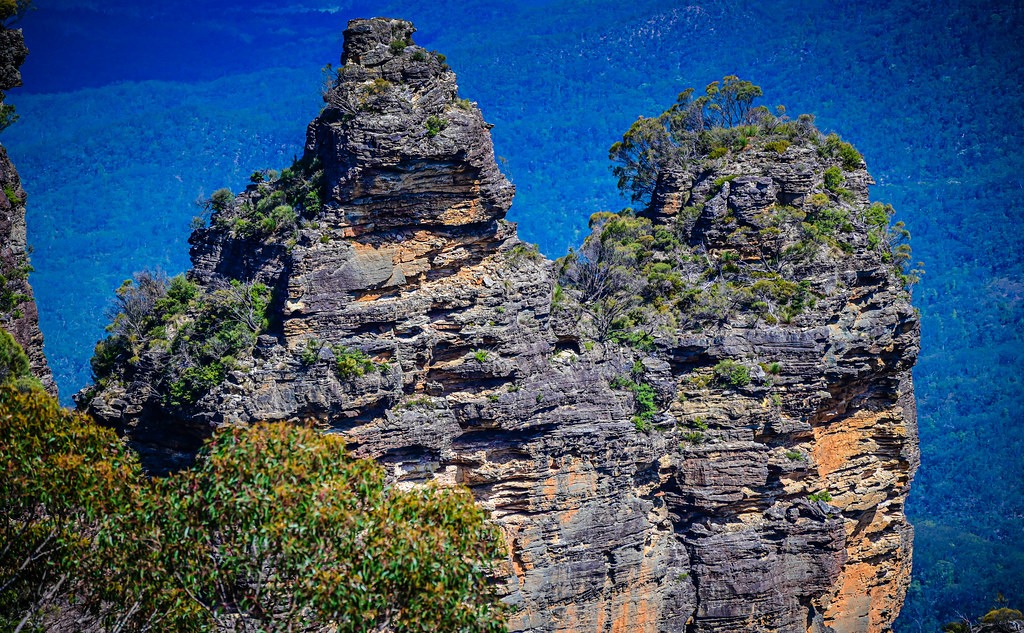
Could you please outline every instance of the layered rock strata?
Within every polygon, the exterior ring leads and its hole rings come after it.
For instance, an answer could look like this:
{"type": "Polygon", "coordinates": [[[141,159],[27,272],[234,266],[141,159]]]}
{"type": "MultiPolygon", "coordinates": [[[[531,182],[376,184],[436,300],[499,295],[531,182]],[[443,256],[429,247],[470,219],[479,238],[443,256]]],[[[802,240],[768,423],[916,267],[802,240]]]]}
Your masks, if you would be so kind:
{"type": "MultiPolygon", "coordinates": [[[[43,337],[38,324],[38,313],[33,292],[28,280],[29,264],[25,215],[27,195],[21,184],[18,174],[5,149],[0,145],[0,186],[4,195],[0,196],[0,287],[0,326],[12,334],[14,338],[24,349],[30,360],[32,372],[43,384],[49,393],[56,395],[56,386],[43,351],[43,337]]],[[[0,103],[5,90],[22,85],[19,67],[28,54],[21,31],[0,27],[0,103]]]]}
{"type": "MultiPolygon", "coordinates": [[[[886,632],[897,615],[908,584],[912,533],[902,509],[918,456],[910,369],[918,351],[918,321],[900,277],[862,220],[870,178],[862,165],[846,171],[843,196],[826,188],[824,172],[836,162],[803,142],[778,152],[758,146],[663,175],[647,215],[652,232],[668,226],[697,265],[730,251],[746,266],[767,265],[765,229],[773,209],[809,210],[823,199],[846,215],[842,240],[804,245],[809,255],[785,266],[809,299],[783,319],[746,312],[725,312],[716,320],[675,318],[650,330],[648,344],[627,346],[588,328],[588,306],[577,289],[555,286],[564,272],[516,237],[515,227],[504,220],[514,190],[495,166],[488,127],[476,105],[459,98],[454,75],[441,57],[413,44],[410,23],[376,18],[350,23],[338,79],[326,94],[327,107],[309,127],[305,158],[295,168],[318,187],[319,197],[293,187],[294,174],[259,183],[215,210],[211,226],[193,233],[191,279],[206,288],[224,287],[231,278],[274,289],[271,323],[225,377],[192,404],[172,407],[161,393],[161,363],[168,346],[151,347],[78,400],[99,419],[124,431],[157,470],[181,464],[200,438],[219,425],[267,420],[314,421],[330,431],[344,433],[355,453],[379,458],[399,483],[437,482],[466,485],[504,530],[510,551],[499,578],[515,631],[795,631],[886,632]],[[299,215],[293,230],[254,214],[276,196],[299,215]]],[[[798,220],[772,234],[777,241],[802,228],[798,220]]]]}

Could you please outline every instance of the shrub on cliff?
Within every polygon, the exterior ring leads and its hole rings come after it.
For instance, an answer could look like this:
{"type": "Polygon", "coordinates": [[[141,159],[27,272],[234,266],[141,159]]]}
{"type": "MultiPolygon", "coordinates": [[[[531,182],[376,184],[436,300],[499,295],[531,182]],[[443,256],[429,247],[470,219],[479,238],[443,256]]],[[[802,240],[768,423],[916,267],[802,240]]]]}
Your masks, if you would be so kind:
{"type": "Polygon", "coordinates": [[[11,317],[17,319],[23,316],[18,306],[28,300],[29,296],[23,292],[28,275],[33,270],[25,255],[16,253],[8,249],[4,249],[5,252],[0,252],[0,323],[11,317]]]}
{"type": "Polygon", "coordinates": [[[107,338],[97,343],[91,363],[96,381],[101,385],[112,379],[122,379],[125,372],[139,366],[146,354],[160,354],[161,375],[155,385],[165,404],[178,407],[192,405],[223,380],[232,367],[236,356],[251,349],[258,335],[269,328],[268,308],[272,299],[271,290],[263,284],[233,280],[216,289],[201,287],[180,274],[169,280],[161,273],[143,271],[123,283],[116,293],[107,338]]]}
{"type": "Polygon", "coordinates": [[[741,138],[745,141],[746,131],[736,134],[730,130],[736,126],[752,124],[764,118],[764,113],[753,108],[753,101],[763,94],[760,87],[732,75],[706,85],[704,94],[694,99],[694,88],[688,88],[678,95],[676,104],[655,118],[640,117],[618,143],[612,145],[609,151],[609,158],[616,163],[612,171],[618,178],[620,191],[629,192],[633,201],[648,201],[660,174],[665,170],[715,150],[718,157],[724,156],[728,146],[733,146],[741,138]]]}
{"type": "Polygon", "coordinates": [[[159,480],[144,477],[135,458],[113,433],[61,408],[47,394],[0,387],[0,491],[5,502],[0,507],[0,626],[54,628],[59,620],[75,628],[92,618],[106,630],[367,631],[503,630],[503,611],[486,579],[489,568],[502,551],[500,536],[466,491],[429,487],[405,491],[386,484],[383,469],[373,461],[347,458],[341,438],[282,423],[224,429],[208,442],[194,468],[159,480]]]}
{"type": "Polygon", "coordinates": [[[0,24],[8,28],[23,16],[26,12],[32,8],[32,0],[0,0],[0,24]]]}
{"type": "Polygon", "coordinates": [[[30,362],[22,347],[17,342],[11,334],[0,327],[0,385],[12,386],[22,391],[35,388],[42,388],[41,384],[31,372],[30,362]]]}

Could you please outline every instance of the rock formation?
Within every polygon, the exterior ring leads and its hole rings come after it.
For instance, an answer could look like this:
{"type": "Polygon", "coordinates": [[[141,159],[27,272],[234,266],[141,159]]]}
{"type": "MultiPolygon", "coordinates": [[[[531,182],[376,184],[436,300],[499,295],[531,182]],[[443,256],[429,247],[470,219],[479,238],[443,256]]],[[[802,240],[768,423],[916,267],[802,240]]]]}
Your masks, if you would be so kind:
{"type": "MultiPolygon", "coordinates": [[[[43,352],[43,337],[38,325],[38,314],[32,289],[28,281],[29,266],[25,217],[26,193],[22,187],[18,174],[5,149],[0,145],[0,182],[4,195],[0,197],[0,326],[11,333],[28,355],[33,373],[51,394],[56,394],[56,386],[43,352]]],[[[0,103],[6,90],[21,85],[20,65],[28,54],[21,31],[0,27],[0,103]]]]}
{"type": "Polygon", "coordinates": [[[510,552],[499,578],[515,631],[822,631],[841,633],[888,631],[900,608],[909,580],[912,531],[902,508],[918,459],[911,369],[919,343],[918,321],[884,233],[885,209],[867,201],[868,174],[861,163],[844,166],[812,125],[792,126],[793,144],[766,146],[763,141],[662,174],[650,208],[640,216],[604,214],[582,251],[555,265],[516,237],[515,226],[504,220],[514,190],[495,165],[488,127],[476,105],[459,97],[454,75],[440,56],[413,44],[411,23],[376,18],[349,23],[342,62],[322,113],[309,126],[304,159],[280,174],[254,174],[254,183],[238,196],[214,194],[210,227],[193,233],[191,280],[216,308],[242,322],[237,305],[253,307],[264,286],[270,291],[267,322],[252,317],[252,344],[225,361],[194,345],[204,308],[168,311],[141,348],[119,351],[97,386],[78,395],[79,406],[126,433],[156,471],[184,464],[200,439],[218,425],[280,419],[313,422],[347,437],[353,452],[378,458],[397,481],[465,484],[503,527],[510,552]],[[662,283],[672,305],[636,304],[609,326],[612,294],[593,293],[594,276],[629,269],[647,293],[662,283]],[[618,243],[605,269],[598,250],[618,243]]]}

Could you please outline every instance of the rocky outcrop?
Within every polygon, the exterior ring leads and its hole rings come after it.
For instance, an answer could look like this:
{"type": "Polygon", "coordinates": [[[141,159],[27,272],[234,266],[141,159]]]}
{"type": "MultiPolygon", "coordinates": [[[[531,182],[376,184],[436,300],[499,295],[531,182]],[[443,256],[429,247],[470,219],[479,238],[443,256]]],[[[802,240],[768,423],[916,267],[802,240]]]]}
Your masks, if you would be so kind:
{"type": "Polygon", "coordinates": [[[495,167],[488,127],[475,104],[459,98],[454,75],[440,56],[412,44],[412,25],[395,19],[350,22],[337,80],[325,96],[327,107],[309,127],[305,157],[284,173],[262,177],[237,197],[215,195],[211,225],[192,234],[192,280],[205,289],[228,288],[231,279],[273,288],[269,320],[249,351],[234,358],[222,381],[185,405],[167,396],[166,366],[183,344],[173,335],[184,317],[174,316],[159,331],[165,339],[118,366],[78,402],[100,420],[123,430],[157,470],[181,464],[200,437],[219,425],[266,420],[310,421],[346,436],[355,453],[377,457],[404,485],[431,480],[468,486],[504,530],[510,553],[498,576],[506,601],[515,607],[510,628],[519,631],[835,631],[886,631],[898,613],[908,582],[912,533],[902,508],[918,458],[911,370],[918,348],[918,320],[877,219],[884,209],[869,205],[864,165],[847,166],[837,187],[835,165],[816,130],[804,128],[781,153],[754,139],[743,151],[687,164],[663,176],[645,217],[616,216],[597,221],[591,248],[618,241],[631,258],[629,278],[666,288],[606,329],[596,326],[609,293],[588,295],[583,266],[604,274],[599,258],[583,255],[554,265],[516,237],[515,227],[504,220],[514,190],[495,167]],[[636,233],[629,239],[603,232],[608,226],[636,233]]]}
{"type": "MultiPolygon", "coordinates": [[[[4,195],[0,197],[0,326],[11,333],[28,355],[33,373],[43,384],[49,393],[56,395],[56,386],[43,351],[43,337],[38,325],[38,314],[32,289],[28,281],[29,265],[25,217],[25,205],[27,197],[17,173],[4,148],[0,145],[0,186],[4,195]]],[[[3,101],[3,90],[22,85],[19,69],[27,54],[21,30],[11,30],[0,27],[0,101],[3,101]]]]}

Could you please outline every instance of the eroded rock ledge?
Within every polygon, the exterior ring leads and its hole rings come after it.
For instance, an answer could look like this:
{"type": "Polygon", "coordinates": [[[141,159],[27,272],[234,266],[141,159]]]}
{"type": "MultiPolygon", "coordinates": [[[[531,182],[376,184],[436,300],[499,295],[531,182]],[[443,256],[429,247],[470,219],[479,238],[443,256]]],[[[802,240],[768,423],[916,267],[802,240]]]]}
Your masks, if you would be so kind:
{"type": "Polygon", "coordinates": [[[192,234],[192,280],[205,289],[227,288],[231,279],[262,283],[273,291],[270,322],[249,350],[237,356],[222,382],[184,405],[168,397],[165,366],[175,351],[176,316],[135,359],[120,358],[98,387],[79,395],[79,404],[103,422],[122,429],[156,470],[181,464],[216,425],[278,419],[311,421],[347,436],[355,452],[380,459],[398,481],[466,484],[504,530],[511,550],[500,579],[518,631],[836,631],[889,631],[908,586],[912,533],[902,508],[918,458],[911,370],[919,345],[918,321],[902,281],[866,224],[869,177],[862,164],[846,170],[843,195],[826,186],[824,173],[837,162],[814,148],[812,135],[779,152],[757,144],[662,178],[645,222],[652,239],[669,232],[689,267],[712,263],[728,250],[750,267],[764,261],[770,222],[776,250],[803,234],[799,218],[826,204],[846,218],[840,238],[812,242],[785,271],[809,298],[783,320],[746,312],[662,322],[639,349],[589,332],[580,293],[555,286],[563,272],[516,237],[515,226],[503,221],[514,190],[496,167],[487,125],[476,105],[459,97],[454,75],[440,56],[413,44],[411,23],[377,18],[350,22],[337,81],[326,96],[327,107],[309,127],[305,157],[292,169],[215,204],[211,225],[192,234]],[[639,420],[642,382],[652,403],[639,420]],[[770,219],[784,207],[790,224],[770,219]],[[730,381],[729,367],[747,373],[730,381]]]}

